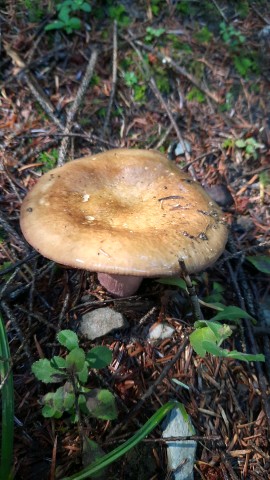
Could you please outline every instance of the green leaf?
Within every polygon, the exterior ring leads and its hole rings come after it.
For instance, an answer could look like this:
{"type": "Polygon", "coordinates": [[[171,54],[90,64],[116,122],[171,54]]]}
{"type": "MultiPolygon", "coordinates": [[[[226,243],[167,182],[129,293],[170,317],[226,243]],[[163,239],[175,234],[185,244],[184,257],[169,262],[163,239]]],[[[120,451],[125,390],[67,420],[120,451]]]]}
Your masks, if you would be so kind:
{"type": "Polygon", "coordinates": [[[218,357],[232,358],[238,360],[247,362],[256,361],[260,361],[264,362],[266,357],[262,354],[252,355],[254,354],[248,354],[236,351],[237,350],[230,351],[226,349],[223,349],[212,343],[207,341],[205,341],[204,343],[203,341],[203,346],[207,352],[218,357]]]}
{"type": "Polygon", "coordinates": [[[160,278],[156,280],[158,283],[167,285],[171,285],[179,287],[181,289],[186,291],[187,287],[185,282],[184,280],[180,278],[176,278],[164,277],[165,278],[160,278]]]}
{"type": "Polygon", "coordinates": [[[43,417],[47,418],[51,418],[55,416],[56,411],[53,406],[48,405],[44,405],[42,409],[42,413],[43,417]]]}
{"type": "Polygon", "coordinates": [[[70,330],[66,329],[68,330],[63,330],[58,333],[57,335],[57,339],[60,344],[64,346],[69,350],[71,350],[78,347],[79,346],[78,337],[76,333],[74,331],[70,330]]]}
{"type": "Polygon", "coordinates": [[[72,385],[68,382],[66,382],[64,386],[60,387],[54,392],[53,399],[53,404],[55,409],[62,412],[68,411],[74,406],[75,400],[75,395],[73,391],[72,385]]]}
{"type": "Polygon", "coordinates": [[[211,303],[204,301],[200,299],[199,298],[199,303],[204,306],[210,308],[214,310],[221,311],[223,311],[225,307],[225,305],[219,302],[211,302],[211,303]]]}
{"type": "Polygon", "coordinates": [[[239,139],[235,141],[235,143],[236,147],[241,148],[245,148],[246,146],[246,140],[242,139],[239,139]]]}
{"type": "Polygon", "coordinates": [[[67,355],[66,360],[67,368],[71,368],[73,370],[77,373],[81,371],[84,367],[85,359],[85,353],[83,349],[78,347],[76,348],[75,348],[67,355]]]}
{"type": "Polygon", "coordinates": [[[85,3],[80,7],[80,11],[81,10],[87,13],[90,13],[92,9],[90,5],[86,3],[85,3]]]}
{"type": "Polygon", "coordinates": [[[86,396],[87,400],[86,401],[86,405],[89,412],[91,416],[101,419],[106,420],[112,420],[117,418],[117,410],[116,405],[115,398],[112,393],[105,389],[92,389],[86,396]]]}
{"type": "MultiPolygon", "coordinates": [[[[82,456],[83,460],[83,464],[85,467],[96,461],[105,455],[105,453],[99,445],[94,441],[84,436],[83,443],[83,454],[82,456]]],[[[91,478],[105,478],[105,470],[103,470],[98,473],[92,476],[94,477],[91,478]]]]}
{"type": "Polygon", "coordinates": [[[110,349],[104,346],[99,346],[92,348],[86,355],[86,361],[88,364],[90,368],[100,369],[106,367],[111,363],[112,359],[112,353],[110,349]]]}
{"type": "Polygon", "coordinates": [[[209,341],[214,344],[215,344],[216,340],[216,337],[214,333],[207,327],[203,327],[203,328],[196,329],[190,336],[190,342],[195,352],[203,358],[206,354],[207,352],[205,348],[203,346],[203,342],[205,341],[209,341]]]}
{"type": "Polygon", "coordinates": [[[265,273],[269,275],[270,275],[270,257],[265,255],[260,255],[256,256],[247,256],[246,258],[255,268],[261,272],[265,273]]]}
{"type": "Polygon", "coordinates": [[[62,369],[66,368],[66,360],[63,358],[59,356],[55,356],[51,359],[50,363],[53,368],[58,369],[62,369]]]}
{"type": "Polygon", "coordinates": [[[245,318],[249,319],[256,323],[256,320],[245,311],[238,307],[234,306],[226,306],[223,311],[218,313],[218,314],[211,318],[211,321],[219,321],[224,320],[239,323],[239,320],[245,318]]]}
{"type": "Polygon", "coordinates": [[[61,372],[57,369],[53,367],[48,359],[40,359],[32,364],[31,368],[32,372],[36,377],[39,380],[44,382],[45,383],[55,383],[61,381],[62,381],[63,377],[61,374],[61,372]]]}
{"type": "Polygon", "coordinates": [[[67,24],[69,21],[70,7],[67,5],[63,5],[59,12],[58,16],[61,21],[65,24],[67,24]]]}
{"type": "Polygon", "coordinates": [[[56,30],[56,29],[60,29],[64,28],[65,24],[65,23],[60,20],[56,20],[46,26],[45,27],[45,31],[56,30]]]}
{"type": "Polygon", "coordinates": [[[87,379],[88,379],[89,373],[88,366],[86,362],[85,361],[82,370],[77,373],[78,379],[81,383],[86,383],[87,379]]]}
{"type": "MultiPolygon", "coordinates": [[[[68,22],[68,27],[66,28],[73,30],[79,30],[81,27],[81,22],[79,18],[75,17],[71,17],[68,22]]],[[[71,33],[73,32],[69,32],[67,33],[71,33]]]]}
{"type": "Polygon", "coordinates": [[[137,84],[138,82],[138,78],[135,73],[131,71],[132,72],[125,72],[124,76],[124,80],[127,86],[131,87],[137,84]]]}

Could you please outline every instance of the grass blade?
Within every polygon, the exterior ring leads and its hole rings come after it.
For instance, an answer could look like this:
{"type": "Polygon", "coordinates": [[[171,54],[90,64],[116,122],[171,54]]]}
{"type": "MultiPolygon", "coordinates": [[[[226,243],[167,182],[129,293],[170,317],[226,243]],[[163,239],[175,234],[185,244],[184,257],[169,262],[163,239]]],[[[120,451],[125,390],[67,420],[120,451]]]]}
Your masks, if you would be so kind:
{"type": "Polygon", "coordinates": [[[14,420],[14,401],[13,378],[10,366],[10,354],[8,341],[4,324],[0,315],[0,371],[2,402],[2,416],[1,447],[1,452],[0,475],[1,479],[11,479],[11,471],[13,451],[14,420]],[[4,385],[2,383],[5,378],[4,385]]]}

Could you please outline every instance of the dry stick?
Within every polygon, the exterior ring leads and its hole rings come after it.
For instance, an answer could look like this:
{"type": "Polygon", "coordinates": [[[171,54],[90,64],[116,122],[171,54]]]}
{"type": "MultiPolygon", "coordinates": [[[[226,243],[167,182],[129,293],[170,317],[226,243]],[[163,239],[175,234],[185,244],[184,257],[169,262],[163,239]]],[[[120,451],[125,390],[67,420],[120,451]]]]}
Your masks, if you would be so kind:
{"type": "MultiPolygon", "coordinates": [[[[25,80],[31,92],[42,108],[47,115],[62,132],[65,131],[66,127],[58,117],[54,113],[54,107],[47,96],[43,92],[35,78],[31,73],[32,72],[27,71],[27,66],[16,52],[12,50],[8,44],[5,44],[5,49],[7,54],[11,57],[13,61],[18,67],[22,69],[21,73],[22,73],[25,80]]],[[[78,90],[77,97],[78,97],[79,92],[78,90]]],[[[70,133],[68,130],[68,134],[70,133]]]]}
{"type": "Polygon", "coordinates": [[[113,103],[115,95],[117,79],[117,21],[114,21],[113,36],[113,59],[112,80],[112,86],[107,111],[102,133],[102,137],[103,139],[106,135],[109,122],[113,103]]]}
{"type": "MultiPolygon", "coordinates": [[[[150,76],[150,71],[147,64],[144,60],[142,55],[132,40],[128,39],[130,44],[137,54],[141,61],[146,74],[150,79],[149,83],[152,90],[155,95],[165,110],[172,125],[174,129],[178,139],[183,149],[185,156],[186,162],[189,163],[191,158],[187,151],[185,143],[172,113],[167,104],[163,98],[157,86],[154,78],[150,76]]],[[[188,168],[194,180],[197,180],[195,171],[192,165],[188,168]]]]}
{"type": "MultiPolygon", "coordinates": [[[[67,118],[66,125],[63,131],[64,136],[71,131],[76,114],[85,94],[91,80],[96,62],[97,58],[97,51],[94,49],[89,60],[86,71],[81,83],[74,101],[71,107],[67,113],[67,118]]],[[[57,166],[61,166],[64,164],[67,150],[70,138],[71,137],[65,136],[62,141],[59,151],[59,155],[58,159],[57,166]]]]}
{"type": "MultiPolygon", "coordinates": [[[[217,94],[211,92],[207,89],[202,86],[197,80],[182,67],[178,66],[176,62],[173,61],[171,57],[163,55],[157,51],[153,48],[139,41],[135,41],[135,43],[147,51],[153,53],[163,64],[168,66],[191,82],[197,88],[216,103],[219,104],[223,103],[222,99],[217,96],[217,94]]],[[[126,37],[125,40],[129,40],[126,37]]]]}
{"type": "Polygon", "coordinates": [[[27,66],[20,57],[17,52],[11,49],[9,45],[5,43],[4,46],[7,54],[11,57],[13,61],[18,67],[22,69],[22,73],[25,80],[30,90],[45,112],[51,119],[61,130],[64,128],[61,121],[57,117],[54,113],[54,107],[48,98],[43,92],[34,76],[27,70],[27,66]]]}

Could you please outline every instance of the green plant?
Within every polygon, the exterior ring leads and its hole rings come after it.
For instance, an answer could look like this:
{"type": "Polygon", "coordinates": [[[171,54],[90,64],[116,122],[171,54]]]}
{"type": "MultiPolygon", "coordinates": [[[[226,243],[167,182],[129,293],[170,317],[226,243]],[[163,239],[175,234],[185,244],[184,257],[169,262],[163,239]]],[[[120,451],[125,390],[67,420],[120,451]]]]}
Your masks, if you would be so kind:
{"type": "Polygon", "coordinates": [[[146,43],[150,43],[155,39],[159,38],[164,34],[165,30],[164,28],[158,28],[158,29],[151,27],[147,27],[146,30],[147,34],[145,37],[145,41],[146,43]]]}
{"type": "Polygon", "coordinates": [[[81,20],[77,17],[72,15],[73,13],[83,11],[81,12],[90,13],[91,11],[91,6],[87,1],[83,0],[64,0],[56,5],[56,9],[58,13],[58,19],[52,22],[45,27],[45,30],[48,31],[57,29],[58,30],[63,29],[68,34],[70,34],[77,30],[81,29],[81,20]]]}
{"type": "Polygon", "coordinates": [[[226,149],[229,148],[237,148],[242,151],[243,154],[246,159],[252,158],[257,159],[258,157],[258,150],[263,147],[263,145],[257,142],[255,138],[254,137],[250,137],[245,139],[244,138],[238,139],[229,138],[225,140],[222,144],[222,147],[226,149]]]}
{"type": "Polygon", "coordinates": [[[1,451],[0,474],[0,478],[8,480],[11,479],[11,471],[13,448],[14,424],[14,399],[13,378],[11,368],[11,360],[8,341],[4,324],[0,315],[0,379],[2,387],[1,392],[2,415],[1,418],[1,451]]]}
{"type": "MultiPolygon", "coordinates": [[[[265,357],[261,354],[255,355],[243,353],[235,350],[231,351],[221,348],[222,342],[232,335],[232,329],[226,324],[221,324],[213,319],[211,321],[201,320],[194,323],[195,331],[190,336],[190,342],[196,353],[204,358],[207,352],[217,357],[231,358],[247,362],[252,361],[265,361],[265,357]]],[[[238,312],[238,319],[239,315],[243,318],[246,312],[239,314],[238,312]]],[[[228,315],[227,320],[232,320],[228,315]]],[[[217,318],[219,314],[218,314],[213,318],[217,318]]],[[[236,308],[235,306],[230,308],[236,308]]]]}
{"type": "Polygon", "coordinates": [[[189,101],[195,101],[199,103],[203,103],[205,100],[205,96],[198,88],[194,87],[192,87],[190,91],[187,93],[186,98],[189,101]]]}
{"type": "Polygon", "coordinates": [[[204,26],[194,35],[195,39],[200,43],[208,43],[212,40],[213,36],[213,35],[206,26],[204,26]]]}
{"type": "Polygon", "coordinates": [[[39,154],[38,158],[38,162],[39,162],[43,163],[42,170],[43,174],[44,173],[50,170],[56,166],[56,164],[58,156],[58,151],[57,149],[53,149],[49,152],[51,153],[45,152],[43,152],[39,154]]]}
{"type": "MultiPolygon", "coordinates": [[[[235,350],[231,351],[221,348],[221,343],[232,335],[233,331],[227,323],[219,323],[224,320],[227,322],[239,323],[240,319],[245,318],[256,324],[256,320],[245,311],[235,306],[226,306],[221,303],[223,299],[222,295],[224,288],[219,283],[214,282],[212,294],[204,299],[208,301],[198,300],[201,305],[213,309],[217,311],[216,315],[209,320],[199,320],[194,323],[195,330],[190,334],[190,342],[197,354],[203,357],[208,353],[220,357],[232,358],[244,361],[264,361],[265,357],[261,354],[255,355],[243,353],[235,350]]],[[[162,278],[157,281],[163,284],[174,285],[187,292],[186,282],[180,278],[162,278]]]]}
{"type": "Polygon", "coordinates": [[[116,20],[119,26],[124,27],[129,25],[131,20],[127,14],[126,8],[121,4],[117,4],[119,5],[111,5],[108,9],[108,14],[111,19],[116,20]]]}
{"type": "Polygon", "coordinates": [[[246,40],[246,38],[240,31],[235,29],[232,25],[228,25],[224,22],[221,22],[219,26],[221,36],[223,40],[229,47],[233,51],[244,44],[246,40]]]}
{"type": "Polygon", "coordinates": [[[109,420],[116,419],[117,413],[114,396],[108,390],[100,389],[89,389],[84,386],[87,381],[89,373],[89,368],[99,369],[105,367],[111,362],[112,354],[110,350],[106,347],[101,346],[92,348],[87,354],[83,349],[79,347],[78,338],[75,332],[68,330],[62,330],[57,336],[57,341],[69,351],[65,358],[58,356],[54,356],[51,360],[47,359],[40,359],[32,365],[32,371],[37,379],[45,383],[52,383],[65,382],[63,386],[57,388],[54,392],[50,392],[45,395],[42,400],[43,406],[42,411],[43,417],[49,417],[60,418],[67,411],[75,422],[80,418],[80,412],[100,419],[109,420]]]}

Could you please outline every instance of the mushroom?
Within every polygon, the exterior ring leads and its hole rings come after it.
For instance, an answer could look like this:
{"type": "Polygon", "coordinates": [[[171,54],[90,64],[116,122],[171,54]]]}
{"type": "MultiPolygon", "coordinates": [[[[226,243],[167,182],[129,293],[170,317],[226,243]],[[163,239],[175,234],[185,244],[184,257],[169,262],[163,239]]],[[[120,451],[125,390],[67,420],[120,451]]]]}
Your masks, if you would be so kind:
{"type": "Polygon", "coordinates": [[[20,222],[23,234],[28,242],[44,256],[64,265],[98,272],[98,277],[103,286],[114,295],[121,296],[130,295],[136,291],[144,277],[170,276],[181,273],[179,260],[184,261],[188,273],[200,271],[213,264],[223,251],[227,238],[227,228],[220,209],[198,183],[194,181],[164,155],[154,150],[126,149],[117,149],[78,159],[45,173],[27,195],[22,204],[20,222]]]}

